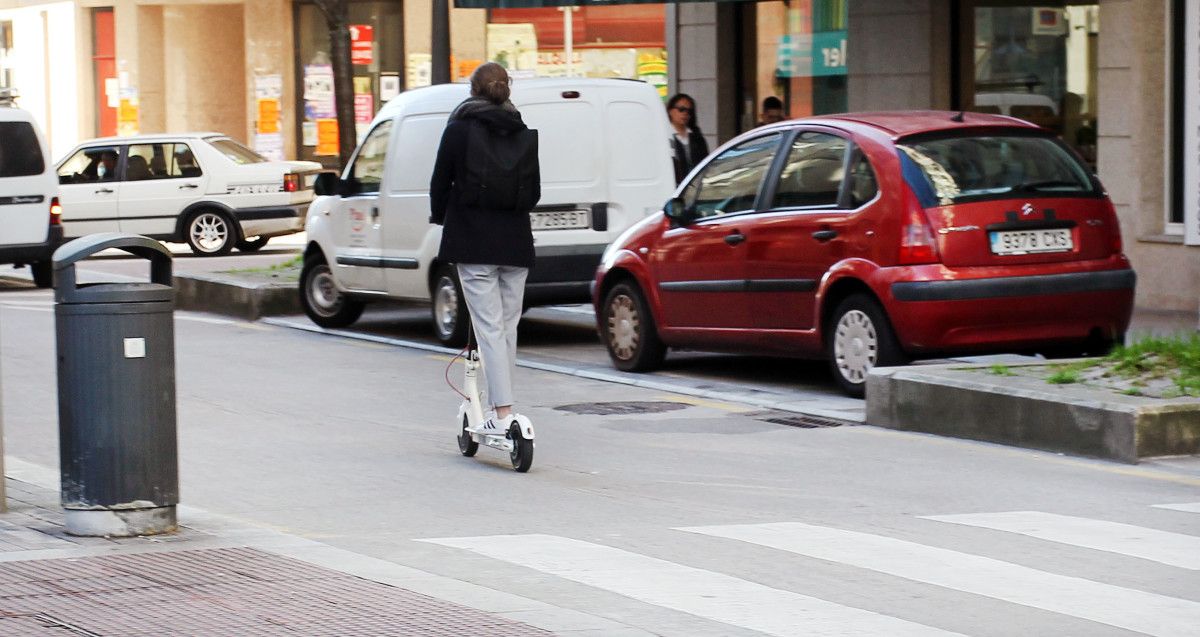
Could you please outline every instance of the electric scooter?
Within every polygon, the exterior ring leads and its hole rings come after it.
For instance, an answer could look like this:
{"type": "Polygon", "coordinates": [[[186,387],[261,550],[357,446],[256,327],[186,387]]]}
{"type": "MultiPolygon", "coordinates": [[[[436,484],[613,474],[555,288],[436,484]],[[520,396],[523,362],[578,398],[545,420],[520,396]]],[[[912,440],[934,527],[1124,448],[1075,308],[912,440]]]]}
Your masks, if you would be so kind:
{"type": "Polygon", "coordinates": [[[478,349],[474,346],[473,335],[469,333],[467,347],[463,355],[465,372],[463,395],[464,399],[458,409],[458,422],[461,428],[457,438],[459,449],[463,456],[472,457],[477,453],[480,444],[509,453],[513,469],[518,472],[526,472],[531,468],[534,452],[534,430],[529,419],[521,415],[514,415],[509,429],[503,434],[486,434],[478,430],[485,419],[483,410],[484,392],[477,380],[482,364],[478,349]]]}

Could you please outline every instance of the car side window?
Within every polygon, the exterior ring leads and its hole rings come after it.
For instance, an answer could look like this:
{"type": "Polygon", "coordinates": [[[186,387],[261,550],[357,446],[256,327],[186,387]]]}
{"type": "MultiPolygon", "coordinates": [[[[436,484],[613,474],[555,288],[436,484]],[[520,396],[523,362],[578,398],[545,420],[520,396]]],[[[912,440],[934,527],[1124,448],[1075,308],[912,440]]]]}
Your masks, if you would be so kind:
{"type": "Polygon", "coordinates": [[[796,136],[791,145],[786,163],[781,172],[773,203],[773,208],[822,207],[836,206],[844,171],[843,164],[848,141],[833,135],[809,131],[805,131],[796,136]]]}
{"type": "Polygon", "coordinates": [[[182,143],[151,143],[129,145],[124,177],[125,181],[135,181],[195,177],[202,174],[189,147],[182,143]]]}
{"type": "Polygon", "coordinates": [[[684,202],[697,218],[702,218],[753,210],[764,177],[771,165],[782,134],[775,133],[747,141],[724,151],[710,162],[683,191],[684,202]]]}
{"type": "Polygon", "coordinates": [[[81,149],[64,162],[58,170],[59,181],[63,184],[78,184],[95,183],[115,181],[117,177],[117,163],[121,150],[121,146],[102,146],[81,149]]]}
{"type": "Polygon", "coordinates": [[[361,194],[378,193],[382,182],[386,163],[386,154],[392,126],[392,122],[389,120],[382,123],[370,132],[363,142],[359,153],[350,169],[350,177],[356,181],[358,185],[357,192],[361,194]]]}
{"type": "Polygon", "coordinates": [[[848,188],[850,203],[850,208],[857,208],[872,200],[878,192],[878,182],[874,171],[865,154],[858,152],[853,162],[848,188]]]}

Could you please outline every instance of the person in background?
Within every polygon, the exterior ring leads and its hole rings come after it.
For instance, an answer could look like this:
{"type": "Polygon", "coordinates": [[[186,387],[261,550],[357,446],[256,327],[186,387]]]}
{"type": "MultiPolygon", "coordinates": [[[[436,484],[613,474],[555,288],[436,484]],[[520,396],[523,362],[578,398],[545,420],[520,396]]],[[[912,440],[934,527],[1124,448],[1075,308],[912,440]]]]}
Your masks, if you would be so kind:
{"type": "Polygon", "coordinates": [[[679,93],[669,99],[666,106],[670,122],[674,131],[670,141],[673,151],[676,182],[679,183],[708,153],[707,142],[696,123],[697,119],[694,100],[687,94],[679,93]]]}
{"type": "Polygon", "coordinates": [[[767,97],[762,101],[760,120],[757,126],[761,126],[783,121],[787,119],[786,114],[784,113],[782,101],[777,97],[772,95],[767,97]]]}

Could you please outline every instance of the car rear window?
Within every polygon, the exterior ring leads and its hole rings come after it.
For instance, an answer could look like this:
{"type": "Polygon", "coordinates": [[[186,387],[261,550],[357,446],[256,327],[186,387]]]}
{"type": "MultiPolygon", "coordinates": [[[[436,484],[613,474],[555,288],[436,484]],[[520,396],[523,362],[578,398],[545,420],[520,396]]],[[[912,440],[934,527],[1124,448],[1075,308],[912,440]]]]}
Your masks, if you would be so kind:
{"type": "Polygon", "coordinates": [[[1071,196],[1096,194],[1096,187],[1085,168],[1062,144],[1052,137],[1021,135],[981,135],[937,138],[923,137],[917,140],[901,141],[898,145],[904,177],[925,207],[981,200],[1035,196],[1071,196]]]}
{"type": "Polygon", "coordinates": [[[239,165],[268,162],[268,160],[254,151],[231,139],[223,138],[216,139],[208,139],[209,144],[230,160],[239,165]]]}
{"type": "Polygon", "coordinates": [[[30,122],[16,122],[0,122],[0,178],[29,176],[41,174],[46,169],[37,135],[30,122]]]}

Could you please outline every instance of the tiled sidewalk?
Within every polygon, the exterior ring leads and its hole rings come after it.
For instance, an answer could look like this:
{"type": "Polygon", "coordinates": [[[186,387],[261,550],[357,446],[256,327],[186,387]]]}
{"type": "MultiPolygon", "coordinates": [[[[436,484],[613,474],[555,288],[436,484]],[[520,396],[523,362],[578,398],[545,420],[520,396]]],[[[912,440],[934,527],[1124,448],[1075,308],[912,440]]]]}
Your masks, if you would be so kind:
{"type": "Polygon", "coordinates": [[[68,537],[64,532],[56,492],[8,478],[9,513],[0,514],[0,636],[86,635],[137,637],[156,635],[234,636],[281,635],[343,636],[410,635],[451,636],[476,635],[517,636],[548,635],[552,633],[492,614],[251,547],[197,548],[216,536],[183,526],[179,533],[154,537],[112,539],[68,537]]]}

